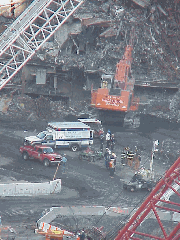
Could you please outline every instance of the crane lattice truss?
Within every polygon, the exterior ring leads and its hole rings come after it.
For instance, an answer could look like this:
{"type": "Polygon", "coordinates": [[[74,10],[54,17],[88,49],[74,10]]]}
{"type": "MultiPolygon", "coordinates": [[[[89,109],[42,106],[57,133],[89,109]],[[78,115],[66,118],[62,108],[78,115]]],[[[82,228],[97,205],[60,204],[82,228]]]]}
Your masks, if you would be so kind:
{"type": "Polygon", "coordinates": [[[180,158],[178,158],[171,168],[167,171],[162,179],[158,183],[151,193],[136,212],[130,219],[126,225],[119,232],[115,240],[128,240],[132,239],[136,240],[147,239],[170,240],[176,240],[180,239],[180,222],[174,222],[175,226],[169,234],[167,232],[158,214],[158,210],[160,209],[174,213],[180,213],[180,190],[179,192],[180,186],[180,158]],[[148,216],[149,214],[153,214],[156,218],[160,228],[162,232],[161,236],[157,236],[151,233],[143,233],[138,230],[138,228],[142,223],[148,216]],[[174,202],[170,201],[170,196],[174,194],[178,196],[172,196],[178,198],[178,201],[174,202]]]}
{"type": "Polygon", "coordinates": [[[34,0],[32,3],[14,22],[0,37],[0,91],[15,75],[32,57],[40,48],[61,26],[75,11],[84,1],[82,0],[34,0]]]}

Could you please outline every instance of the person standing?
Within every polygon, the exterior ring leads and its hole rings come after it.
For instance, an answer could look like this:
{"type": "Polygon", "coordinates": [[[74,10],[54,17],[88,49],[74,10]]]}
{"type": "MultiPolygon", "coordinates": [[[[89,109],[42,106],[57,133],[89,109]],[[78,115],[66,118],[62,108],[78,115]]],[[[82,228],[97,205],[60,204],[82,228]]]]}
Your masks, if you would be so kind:
{"type": "Polygon", "coordinates": [[[134,158],[135,164],[134,169],[137,171],[139,169],[141,160],[141,156],[140,155],[136,155],[134,158]]]}
{"type": "Polygon", "coordinates": [[[105,166],[108,170],[109,168],[109,158],[110,160],[109,150],[107,147],[104,155],[105,162],[105,166]]]}
{"type": "Polygon", "coordinates": [[[85,236],[86,238],[84,230],[84,228],[81,232],[80,236],[80,240],[85,240],[85,236]]]}
{"type": "Polygon", "coordinates": [[[134,153],[129,149],[127,153],[127,157],[128,163],[127,163],[129,167],[132,167],[133,163],[134,153]]]}
{"type": "Polygon", "coordinates": [[[106,138],[107,148],[111,147],[110,146],[111,140],[111,131],[109,129],[108,132],[106,134],[106,138]]]}
{"type": "Polygon", "coordinates": [[[100,136],[100,151],[103,152],[104,140],[104,135],[102,133],[100,136]]]}
{"type": "Polygon", "coordinates": [[[63,154],[62,161],[61,159],[62,165],[62,173],[65,173],[66,171],[66,167],[67,161],[66,154],[63,154]]]}
{"type": "Polygon", "coordinates": [[[111,159],[109,163],[110,173],[110,177],[113,178],[115,170],[114,159],[111,159]]]}
{"type": "Polygon", "coordinates": [[[111,147],[111,151],[113,151],[114,150],[115,140],[114,134],[112,134],[111,137],[110,145],[111,147]]]}
{"type": "Polygon", "coordinates": [[[116,167],[116,161],[117,157],[115,153],[113,152],[111,156],[111,159],[114,159],[114,164],[116,167]]]}

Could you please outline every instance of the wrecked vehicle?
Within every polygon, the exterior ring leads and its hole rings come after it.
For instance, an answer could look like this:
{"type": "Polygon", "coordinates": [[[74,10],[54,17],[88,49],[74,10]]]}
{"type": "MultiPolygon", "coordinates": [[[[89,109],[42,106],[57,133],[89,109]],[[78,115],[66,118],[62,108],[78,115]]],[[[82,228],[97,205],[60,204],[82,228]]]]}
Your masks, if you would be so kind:
{"type": "Polygon", "coordinates": [[[127,190],[131,190],[129,191],[133,192],[139,189],[148,189],[146,190],[151,191],[154,186],[155,186],[155,182],[154,181],[149,179],[147,180],[145,180],[141,174],[135,174],[129,182],[128,181],[123,183],[123,189],[127,190]]]}
{"type": "Polygon", "coordinates": [[[47,167],[51,165],[52,164],[60,163],[62,159],[62,156],[54,152],[52,148],[47,146],[37,145],[33,146],[31,145],[27,145],[25,146],[21,146],[19,150],[22,155],[22,158],[25,160],[32,159],[36,159],[43,163],[44,166],[47,167]]]}

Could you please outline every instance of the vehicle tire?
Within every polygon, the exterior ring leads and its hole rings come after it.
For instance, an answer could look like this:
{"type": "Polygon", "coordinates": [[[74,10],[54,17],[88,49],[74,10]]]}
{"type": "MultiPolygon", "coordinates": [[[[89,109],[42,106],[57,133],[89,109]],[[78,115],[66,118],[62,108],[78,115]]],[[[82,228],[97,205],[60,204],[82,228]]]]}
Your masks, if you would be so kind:
{"type": "Polygon", "coordinates": [[[25,160],[28,160],[29,158],[29,156],[27,152],[23,152],[22,154],[22,158],[25,160]]]}
{"type": "Polygon", "coordinates": [[[79,146],[76,144],[75,144],[71,146],[71,150],[74,152],[78,151],[79,150],[79,146]]]}
{"type": "Polygon", "coordinates": [[[130,187],[130,191],[133,192],[135,191],[135,187],[130,187]]]}
{"type": "Polygon", "coordinates": [[[47,159],[44,159],[43,163],[45,167],[48,167],[50,165],[50,161],[46,158],[47,159]]]}

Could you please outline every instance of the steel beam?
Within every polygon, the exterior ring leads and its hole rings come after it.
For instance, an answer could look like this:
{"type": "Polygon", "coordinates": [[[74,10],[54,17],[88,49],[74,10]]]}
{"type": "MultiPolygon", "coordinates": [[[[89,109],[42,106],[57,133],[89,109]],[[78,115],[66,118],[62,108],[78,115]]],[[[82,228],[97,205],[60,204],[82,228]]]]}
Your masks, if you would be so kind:
{"type": "MultiPolygon", "coordinates": [[[[164,236],[164,237],[160,238],[156,235],[152,235],[152,233],[146,233],[146,236],[151,238],[152,239],[160,239],[164,240],[164,239],[168,240],[173,239],[178,239],[178,237],[180,233],[180,223],[179,223],[172,229],[171,233],[167,234],[164,229],[163,224],[159,217],[157,213],[157,210],[161,205],[163,209],[162,203],[163,204],[174,205],[179,206],[179,202],[177,203],[171,202],[169,199],[172,194],[176,194],[179,198],[179,194],[178,190],[180,189],[179,183],[180,169],[180,158],[178,158],[168,171],[165,173],[164,177],[160,180],[156,186],[150,194],[142,204],[136,212],[130,219],[126,225],[119,232],[115,239],[116,240],[134,239],[138,239],[138,236],[142,236],[144,233],[137,232],[136,230],[140,224],[142,224],[148,216],[150,214],[153,212],[161,229],[164,236]]],[[[175,210],[168,206],[168,208],[166,205],[165,209],[169,211],[172,211],[175,210]]],[[[180,213],[180,208],[179,211],[180,213]]]]}
{"type": "Polygon", "coordinates": [[[30,60],[46,41],[50,39],[51,37],[67,20],[79,7],[84,1],[82,0],[35,0],[14,22],[10,27],[6,29],[4,33],[0,37],[0,90],[7,84],[26,63],[30,60]]]}

